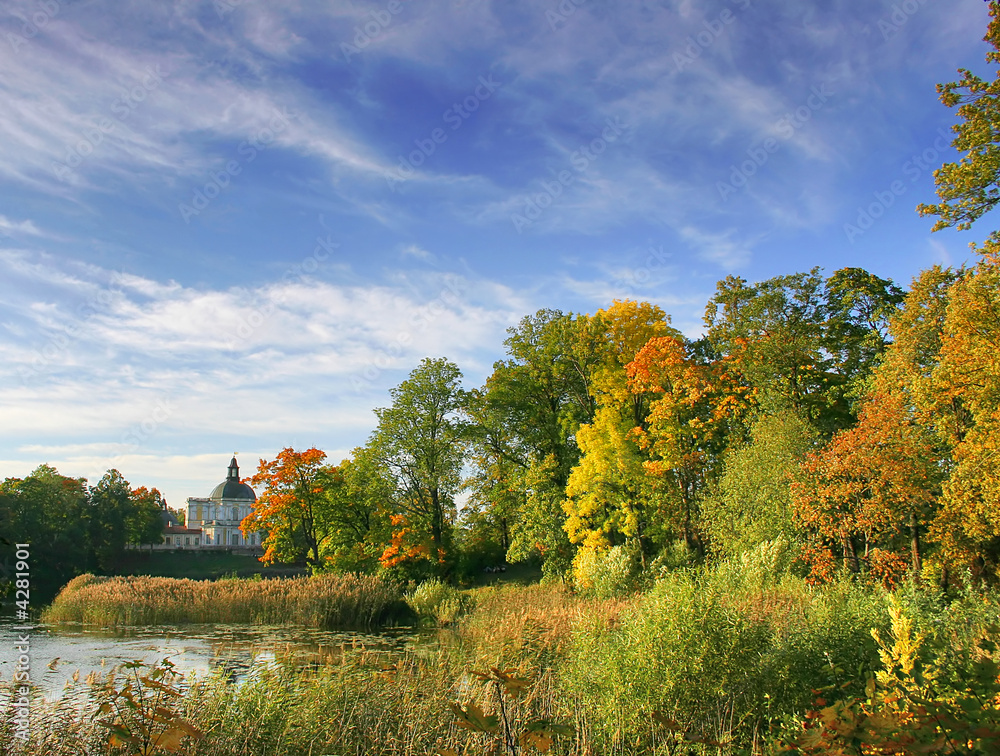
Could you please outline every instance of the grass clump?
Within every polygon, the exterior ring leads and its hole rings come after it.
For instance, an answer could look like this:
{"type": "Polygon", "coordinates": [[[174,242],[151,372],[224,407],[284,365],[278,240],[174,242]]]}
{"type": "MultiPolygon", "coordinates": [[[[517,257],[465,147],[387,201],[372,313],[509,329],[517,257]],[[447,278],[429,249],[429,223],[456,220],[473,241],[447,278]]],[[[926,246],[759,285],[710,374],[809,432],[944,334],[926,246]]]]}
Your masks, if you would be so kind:
{"type": "Polygon", "coordinates": [[[404,594],[404,600],[422,622],[430,622],[442,627],[453,624],[461,614],[466,604],[463,593],[456,588],[436,578],[432,578],[421,583],[411,591],[404,594]]]}
{"type": "Polygon", "coordinates": [[[41,618],[46,622],[76,622],[107,627],[196,623],[295,624],[318,628],[366,628],[389,624],[400,615],[401,591],[397,583],[376,576],[348,574],[279,579],[244,579],[234,578],[212,581],[151,577],[97,577],[88,574],[77,577],[66,585],[41,618]]]}

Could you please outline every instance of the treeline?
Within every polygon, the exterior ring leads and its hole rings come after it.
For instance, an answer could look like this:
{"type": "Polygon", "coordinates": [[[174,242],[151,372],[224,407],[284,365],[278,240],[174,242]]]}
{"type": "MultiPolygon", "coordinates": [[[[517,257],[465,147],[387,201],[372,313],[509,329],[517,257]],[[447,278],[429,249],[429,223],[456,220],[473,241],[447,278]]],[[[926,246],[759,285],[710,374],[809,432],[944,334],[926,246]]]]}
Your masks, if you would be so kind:
{"type": "MultiPolygon", "coordinates": [[[[166,507],[159,490],[142,487],[133,489],[117,470],[109,470],[96,485],[90,486],[86,480],[66,477],[47,465],[42,465],[25,478],[7,478],[0,486],[0,533],[6,542],[30,543],[32,599],[50,600],[71,578],[86,572],[109,573],[115,569],[128,544],[152,544],[161,542],[164,523],[161,513],[166,507]]],[[[0,588],[5,576],[0,573],[0,588]]]]}
{"type": "Polygon", "coordinates": [[[368,442],[339,466],[328,465],[321,450],[285,451],[273,462],[263,462],[253,483],[264,486],[258,509],[244,526],[269,530],[267,560],[307,559],[316,569],[390,569],[414,577],[476,570],[499,561],[539,560],[545,574],[587,585],[606,560],[634,560],[636,569],[734,555],[781,537],[794,547],[801,569],[820,582],[843,570],[890,585],[908,573],[946,584],[966,576],[994,578],[1000,555],[1000,257],[988,248],[977,266],[954,270],[936,266],[919,274],[908,291],[863,269],[847,268],[825,277],[819,269],[751,284],[732,275],[719,283],[705,310],[705,337],[690,340],[674,328],[664,311],[648,302],[619,301],[589,316],[542,309],[507,331],[506,354],[480,389],[463,390],[459,368],[445,359],[426,359],[392,393],[392,406],[376,410],[378,423],[368,442]]]}

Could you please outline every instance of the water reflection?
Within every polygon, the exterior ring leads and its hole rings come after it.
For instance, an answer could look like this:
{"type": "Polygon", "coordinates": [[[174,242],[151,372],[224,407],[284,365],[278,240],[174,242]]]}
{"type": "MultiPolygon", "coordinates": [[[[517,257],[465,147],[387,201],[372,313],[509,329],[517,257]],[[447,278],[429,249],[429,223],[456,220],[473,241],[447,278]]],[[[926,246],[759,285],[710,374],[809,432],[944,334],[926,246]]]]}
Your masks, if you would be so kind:
{"type": "MultiPolygon", "coordinates": [[[[75,679],[84,680],[92,673],[102,674],[121,663],[133,660],[155,663],[167,656],[187,678],[193,673],[201,677],[219,669],[232,682],[240,682],[256,668],[280,663],[316,667],[339,663],[345,654],[363,652],[388,664],[406,650],[420,652],[434,642],[431,636],[408,629],[368,633],[314,630],[299,626],[202,625],[135,627],[112,631],[69,625],[50,626],[40,625],[30,632],[31,677],[50,700],[60,697],[65,686],[75,679]]],[[[18,653],[14,649],[18,635],[10,625],[0,624],[0,684],[11,682],[18,653]]]]}

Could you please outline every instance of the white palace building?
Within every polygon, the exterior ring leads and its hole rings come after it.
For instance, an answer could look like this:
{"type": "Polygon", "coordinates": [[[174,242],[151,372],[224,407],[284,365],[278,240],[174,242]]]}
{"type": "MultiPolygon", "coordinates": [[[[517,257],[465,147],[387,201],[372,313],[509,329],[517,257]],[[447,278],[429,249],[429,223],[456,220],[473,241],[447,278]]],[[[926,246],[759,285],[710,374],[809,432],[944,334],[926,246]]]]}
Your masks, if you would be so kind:
{"type": "Polygon", "coordinates": [[[164,543],[157,548],[166,549],[219,549],[223,548],[260,549],[265,533],[254,533],[244,536],[239,527],[243,519],[250,514],[256,500],[256,494],[250,486],[240,481],[238,464],[235,455],[230,462],[226,479],[216,487],[207,498],[191,497],[187,499],[186,526],[181,526],[177,520],[169,514],[164,530],[164,543]]]}

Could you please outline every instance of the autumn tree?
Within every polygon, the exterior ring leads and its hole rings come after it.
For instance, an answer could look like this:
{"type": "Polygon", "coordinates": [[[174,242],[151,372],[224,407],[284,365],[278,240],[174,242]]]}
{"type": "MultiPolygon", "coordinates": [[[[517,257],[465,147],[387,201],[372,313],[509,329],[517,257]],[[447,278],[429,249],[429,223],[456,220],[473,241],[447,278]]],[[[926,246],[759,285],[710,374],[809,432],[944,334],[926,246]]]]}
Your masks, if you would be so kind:
{"type": "Polygon", "coordinates": [[[240,525],[243,535],[264,530],[267,534],[263,542],[265,553],[262,559],[265,563],[306,561],[312,570],[319,570],[324,565],[319,548],[333,526],[330,511],[334,508],[330,500],[336,496],[335,489],[343,485],[343,477],[340,469],[324,463],[327,454],[315,447],[299,452],[289,447],[282,450],[273,461],[260,460],[256,474],[251,479],[252,485],[264,487],[251,512],[240,525]]]}
{"type": "Polygon", "coordinates": [[[714,477],[732,425],[740,423],[749,406],[746,387],[730,381],[733,374],[726,370],[724,362],[704,360],[704,345],[674,336],[659,336],[649,340],[626,367],[629,387],[633,394],[649,396],[649,410],[644,422],[632,430],[634,441],[647,457],[642,464],[648,486],[652,487],[657,505],[656,527],[660,532],[660,541],[679,536],[692,548],[702,551],[703,543],[698,530],[697,503],[707,485],[714,477]]]}
{"type": "Polygon", "coordinates": [[[944,485],[941,512],[932,529],[932,534],[943,546],[949,563],[956,567],[969,566],[978,574],[994,577],[1000,569],[1000,402],[1000,252],[987,251],[982,260],[949,288],[948,304],[942,332],[940,361],[932,373],[940,397],[937,405],[956,410],[950,477],[944,485]]]}
{"type": "Polygon", "coordinates": [[[470,460],[474,469],[468,481],[470,518],[503,548],[508,558],[515,562],[540,555],[545,575],[559,575],[567,570],[573,551],[562,525],[564,518],[562,504],[570,471],[580,458],[576,438],[578,427],[593,418],[594,401],[589,390],[597,360],[592,334],[575,317],[553,310],[540,310],[507,331],[507,358],[497,362],[484,387],[470,393],[467,411],[470,421],[470,460]]]}
{"type": "Polygon", "coordinates": [[[465,402],[465,394],[461,386],[461,373],[457,366],[445,359],[425,358],[407,379],[391,390],[392,407],[375,409],[378,423],[365,448],[384,476],[390,509],[396,517],[397,533],[406,530],[408,536],[427,535],[431,561],[443,571],[450,545],[451,529],[455,516],[455,497],[460,487],[467,428],[460,414],[465,402]]]}
{"type": "Polygon", "coordinates": [[[836,564],[843,564],[853,573],[866,573],[886,582],[895,582],[907,569],[919,575],[921,566],[921,535],[935,515],[941,479],[941,467],[931,435],[915,421],[899,393],[871,395],[862,408],[857,426],[837,434],[824,448],[808,455],[802,465],[803,478],[792,485],[795,513],[799,524],[814,537],[806,556],[816,578],[829,579],[836,564]]]}
{"type": "Polygon", "coordinates": [[[598,352],[600,358],[592,382],[597,408],[593,420],[580,426],[575,436],[582,455],[568,479],[564,508],[567,516],[565,526],[571,541],[592,550],[600,550],[633,539],[642,555],[652,550],[649,531],[660,521],[655,513],[659,504],[658,481],[648,476],[645,464],[650,458],[648,451],[640,445],[640,435],[645,429],[653,393],[629,384],[627,367],[650,340],[659,337],[682,340],[683,336],[669,325],[669,319],[661,308],[647,302],[616,301],[606,310],[600,310],[585,320],[588,331],[602,346],[598,352]]]}
{"type": "Polygon", "coordinates": [[[902,300],[902,291],[889,282],[860,269],[844,269],[825,279],[817,267],[809,272],[775,277],[753,285],[733,275],[718,283],[717,291],[706,307],[705,321],[710,343],[753,388],[752,399],[769,413],[787,406],[813,422],[827,436],[852,425],[855,419],[854,401],[863,393],[864,384],[886,347],[888,322],[902,300]]]}

